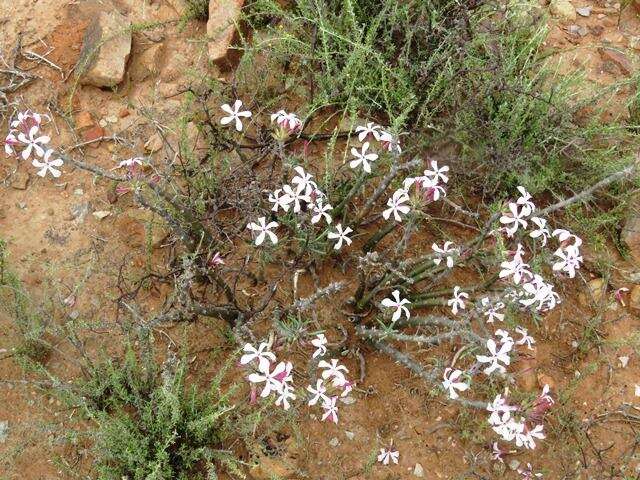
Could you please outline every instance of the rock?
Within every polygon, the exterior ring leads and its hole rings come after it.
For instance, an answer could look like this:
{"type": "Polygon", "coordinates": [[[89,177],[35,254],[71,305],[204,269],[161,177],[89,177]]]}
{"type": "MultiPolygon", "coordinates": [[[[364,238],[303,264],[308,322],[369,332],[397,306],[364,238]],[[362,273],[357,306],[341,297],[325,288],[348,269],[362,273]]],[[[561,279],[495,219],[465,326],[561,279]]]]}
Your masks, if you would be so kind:
{"type": "Polygon", "coordinates": [[[104,211],[99,211],[93,212],[93,216],[99,220],[101,220],[111,215],[111,212],[110,211],[106,211],[102,210],[104,211]]]}
{"type": "Polygon", "coordinates": [[[629,362],[629,356],[620,356],[618,358],[621,368],[626,368],[629,362]]]}
{"type": "Polygon", "coordinates": [[[81,74],[81,83],[98,87],[112,87],[123,81],[127,61],[131,51],[131,22],[114,9],[109,12],[101,12],[88,27],[83,38],[83,44],[78,64],[81,74]]]}
{"type": "Polygon", "coordinates": [[[576,8],[576,13],[581,16],[585,17],[589,17],[591,13],[591,6],[588,6],[584,7],[576,8]]]}
{"type": "Polygon", "coordinates": [[[296,471],[277,459],[265,456],[262,456],[255,467],[251,468],[249,472],[250,478],[257,480],[271,480],[276,478],[285,480],[293,477],[296,471]]]}
{"type": "Polygon", "coordinates": [[[75,123],[77,129],[80,130],[93,126],[94,122],[90,112],[86,111],[82,111],[76,116],[75,123]]]}
{"type": "Polygon", "coordinates": [[[349,431],[345,431],[345,437],[346,435],[347,439],[352,440],[355,438],[355,434],[353,432],[349,431]]]}
{"type": "Polygon", "coordinates": [[[533,351],[531,355],[528,351],[526,355],[521,355],[516,362],[517,376],[517,384],[523,391],[530,392],[536,390],[537,380],[536,372],[537,364],[537,360],[535,356],[535,351],[533,351]]]}
{"type": "Polygon", "coordinates": [[[640,285],[637,285],[632,288],[629,298],[629,307],[637,312],[640,312],[640,285]]]}
{"type": "Polygon", "coordinates": [[[105,130],[100,126],[97,125],[89,129],[84,132],[82,137],[85,142],[94,142],[88,145],[93,148],[97,148],[100,142],[94,141],[96,140],[104,136],[105,136],[105,130]]]}
{"type": "Polygon", "coordinates": [[[90,202],[84,202],[76,205],[71,208],[71,219],[78,223],[82,223],[85,219],[92,209],[90,202]]]}
{"type": "Polygon", "coordinates": [[[240,14],[245,0],[210,0],[209,5],[209,17],[207,23],[207,35],[209,39],[208,51],[210,60],[216,62],[225,58],[229,47],[233,41],[236,31],[236,26],[240,19],[240,14]]]}
{"type": "Polygon", "coordinates": [[[9,425],[8,421],[0,421],[0,443],[5,443],[8,436],[9,430],[9,425]]]}
{"type": "Polygon", "coordinates": [[[626,245],[629,250],[629,253],[632,259],[638,264],[640,264],[640,198],[636,198],[630,203],[624,225],[621,232],[621,239],[626,245]]]}
{"type": "Polygon", "coordinates": [[[335,448],[336,447],[339,445],[339,441],[337,437],[333,437],[329,442],[329,444],[330,446],[335,448]]]}
{"type": "Polygon", "coordinates": [[[584,26],[580,26],[573,24],[567,27],[568,34],[569,33],[576,36],[585,37],[588,33],[589,32],[588,28],[584,26]]]}
{"type": "Polygon", "coordinates": [[[554,391],[556,386],[555,380],[550,376],[546,374],[542,373],[541,373],[537,375],[538,384],[540,388],[544,388],[545,385],[548,385],[551,391],[554,391]]]}
{"type": "Polygon", "coordinates": [[[134,81],[139,82],[144,80],[149,77],[157,75],[160,70],[160,64],[162,55],[163,45],[161,44],[154,44],[132,59],[131,72],[131,79],[134,81]]]}
{"type": "Polygon", "coordinates": [[[603,278],[596,278],[591,280],[587,284],[588,288],[588,292],[582,292],[578,295],[578,299],[580,304],[585,307],[589,307],[594,303],[599,306],[606,292],[606,284],[603,278]]]}
{"type": "Polygon", "coordinates": [[[413,475],[416,477],[420,478],[424,477],[424,470],[421,464],[420,463],[416,463],[413,470],[413,475]]]}
{"type": "Polygon", "coordinates": [[[145,150],[151,153],[157,152],[161,149],[163,145],[163,141],[161,136],[156,132],[148,139],[144,146],[145,150]]]}
{"type": "Polygon", "coordinates": [[[514,459],[509,462],[509,468],[514,471],[518,469],[520,465],[520,463],[518,460],[514,459]]]}
{"type": "Polygon", "coordinates": [[[572,4],[569,0],[552,0],[549,7],[552,15],[562,21],[575,21],[577,17],[576,10],[572,4]]]}
{"type": "Polygon", "coordinates": [[[17,190],[26,190],[28,186],[30,180],[30,176],[28,172],[19,170],[11,177],[11,187],[17,190]]]}
{"type": "Polygon", "coordinates": [[[602,59],[606,62],[610,62],[614,64],[626,75],[630,75],[632,71],[632,67],[631,63],[625,54],[613,48],[607,47],[599,47],[598,51],[602,59]]]}

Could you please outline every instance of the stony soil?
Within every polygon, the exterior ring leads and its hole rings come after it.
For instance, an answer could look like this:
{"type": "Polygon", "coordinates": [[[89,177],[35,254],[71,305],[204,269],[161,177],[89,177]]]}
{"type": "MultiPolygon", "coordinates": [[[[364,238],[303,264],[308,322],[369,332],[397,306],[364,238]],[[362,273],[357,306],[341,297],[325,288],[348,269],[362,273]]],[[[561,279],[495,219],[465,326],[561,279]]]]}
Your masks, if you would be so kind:
{"type": "MultiPolygon", "coordinates": [[[[29,64],[40,78],[9,98],[21,106],[49,113],[54,120],[54,143],[62,149],[105,135],[118,137],[75,149],[86,161],[109,169],[118,161],[143,152],[165,155],[164,151],[153,152],[158,125],[171,135],[171,120],[180,109],[183,88],[193,72],[207,69],[207,43],[199,41],[207,29],[204,22],[192,22],[183,30],[177,29],[178,11],[168,2],[143,3],[135,0],[73,2],[64,0],[0,0],[0,56],[9,59],[19,37],[23,48],[45,56],[61,70],[45,64],[29,64]],[[114,7],[132,22],[162,21],[158,27],[133,34],[132,50],[123,82],[114,91],[76,83],[70,72],[80,57],[84,30],[96,14],[114,7]],[[60,114],[71,101],[76,130],[60,114]]],[[[140,278],[151,261],[160,272],[172,248],[166,245],[162,226],[153,227],[149,236],[145,229],[154,220],[124,197],[115,201],[109,183],[67,166],[61,180],[41,180],[27,164],[5,159],[0,165],[0,178],[6,179],[0,199],[0,237],[8,242],[12,266],[37,301],[50,301],[62,318],[82,318],[93,326],[87,349],[112,351],[118,333],[115,300],[121,295],[114,278],[140,278]]],[[[534,331],[539,345],[534,357],[517,366],[519,387],[533,391],[543,383],[551,384],[560,400],[552,415],[548,438],[534,454],[509,456],[508,463],[532,461],[546,473],[545,478],[626,478],[613,472],[626,464],[628,478],[638,478],[640,463],[636,453],[639,398],[634,395],[634,385],[640,382],[640,310],[617,305],[612,290],[640,283],[639,268],[612,255],[617,268],[605,292],[588,290],[589,270],[560,294],[567,300],[534,331]],[[601,340],[598,348],[580,349],[586,330],[597,325],[590,333],[601,340]],[[619,414],[625,407],[635,420],[619,414]]],[[[422,477],[427,479],[504,478],[492,468],[487,429],[469,413],[435,399],[423,383],[385,357],[363,350],[366,368],[353,405],[343,405],[342,421],[337,426],[316,422],[303,410],[297,433],[273,440],[281,443],[280,455],[264,460],[252,474],[257,479],[268,479],[270,474],[311,479],[385,479],[422,477]],[[402,454],[399,466],[363,469],[378,445],[392,438],[402,454]]],[[[75,421],[75,412],[42,395],[23,373],[10,352],[20,339],[10,317],[1,317],[0,326],[0,479],[71,479],[61,464],[77,472],[91,472],[85,445],[63,446],[61,432],[75,421]]],[[[625,80],[638,64],[640,22],[629,8],[621,16],[617,7],[600,1],[573,0],[572,7],[591,7],[590,15],[551,19],[547,45],[566,72],[582,69],[595,89],[625,80]]],[[[187,335],[194,339],[191,349],[202,367],[195,381],[205,381],[212,369],[205,350],[221,342],[216,325],[197,323],[187,335]]],[[[54,349],[47,363],[53,371],[72,375],[76,365],[69,351],[54,349]]],[[[137,300],[150,311],[160,306],[164,298],[162,285],[140,293],[137,300]]],[[[619,87],[619,101],[609,107],[609,116],[624,113],[631,85],[619,87]]],[[[345,360],[352,372],[360,372],[360,358],[345,360]]],[[[341,322],[327,313],[324,323],[341,322]]],[[[507,468],[506,479],[516,475],[507,468]]]]}

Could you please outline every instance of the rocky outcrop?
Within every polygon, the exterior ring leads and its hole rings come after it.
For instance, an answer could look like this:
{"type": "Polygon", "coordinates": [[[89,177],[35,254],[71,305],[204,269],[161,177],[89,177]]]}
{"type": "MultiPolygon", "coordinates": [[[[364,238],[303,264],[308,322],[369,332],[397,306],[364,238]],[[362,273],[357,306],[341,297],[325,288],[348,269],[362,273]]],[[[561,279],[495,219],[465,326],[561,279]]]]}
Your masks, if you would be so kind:
{"type": "Polygon", "coordinates": [[[575,21],[577,17],[575,8],[572,3],[568,0],[552,0],[549,6],[550,11],[552,15],[562,21],[575,21]]]}
{"type": "Polygon", "coordinates": [[[234,39],[240,18],[241,10],[245,0],[210,0],[209,7],[209,16],[207,24],[207,35],[209,39],[208,52],[209,50],[209,59],[214,62],[218,62],[226,57],[228,49],[234,39]]]}
{"type": "Polygon", "coordinates": [[[82,84],[100,87],[112,87],[120,83],[124,78],[127,61],[131,52],[131,22],[125,17],[113,9],[113,11],[100,13],[89,26],[84,35],[83,44],[78,66],[82,84]]]}

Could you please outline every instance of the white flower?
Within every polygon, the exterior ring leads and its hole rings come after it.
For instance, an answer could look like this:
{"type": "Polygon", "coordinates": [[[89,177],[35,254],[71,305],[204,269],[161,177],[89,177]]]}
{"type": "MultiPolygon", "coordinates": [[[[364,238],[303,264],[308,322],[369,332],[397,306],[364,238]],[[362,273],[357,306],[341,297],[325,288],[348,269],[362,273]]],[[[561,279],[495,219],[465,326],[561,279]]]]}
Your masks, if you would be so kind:
{"type": "Polygon", "coordinates": [[[273,391],[278,392],[282,391],[283,383],[289,380],[291,365],[290,363],[281,362],[276,365],[271,372],[268,363],[266,368],[262,368],[259,364],[259,372],[250,374],[247,378],[250,383],[264,383],[264,386],[260,396],[264,398],[268,396],[273,391]]]}
{"type": "Polygon", "coordinates": [[[469,298],[469,294],[462,292],[459,286],[455,286],[452,299],[448,300],[447,304],[452,308],[452,314],[457,315],[459,309],[466,309],[465,305],[464,300],[469,298]]]}
{"type": "Polygon", "coordinates": [[[351,148],[351,154],[357,159],[351,160],[349,164],[352,169],[357,168],[361,163],[363,170],[367,173],[371,173],[370,163],[378,159],[378,155],[374,153],[367,153],[369,146],[369,142],[365,142],[362,146],[361,151],[359,151],[354,147],[351,148]]]}
{"type": "Polygon", "coordinates": [[[430,162],[432,170],[428,169],[424,171],[424,176],[430,178],[433,182],[437,184],[440,180],[444,183],[448,183],[449,178],[446,174],[449,170],[449,166],[443,166],[442,168],[438,168],[438,163],[434,159],[430,162]]]}
{"type": "Polygon", "coordinates": [[[485,321],[488,323],[492,323],[496,320],[503,322],[505,314],[497,312],[505,307],[504,303],[498,302],[493,305],[488,297],[484,297],[481,301],[481,304],[484,309],[484,315],[489,318],[485,321]]]}
{"type": "Polygon", "coordinates": [[[44,154],[41,162],[34,158],[32,161],[33,166],[40,169],[36,174],[41,177],[45,177],[48,172],[55,178],[61,177],[61,172],[55,167],[60,167],[64,164],[63,160],[59,158],[51,160],[50,158],[54,152],[53,150],[49,149],[44,154]]]}
{"type": "Polygon", "coordinates": [[[433,260],[435,265],[439,265],[443,257],[447,258],[446,259],[446,264],[448,268],[452,268],[454,264],[453,254],[457,253],[457,249],[451,246],[454,244],[450,241],[446,241],[441,249],[436,243],[432,243],[432,250],[441,255],[433,260]]]}
{"type": "Polygon", "coordinates": [[[523,293],[522,298],[519,299],[519,302],[526,307],[530,306],[537,302],[538,304],[536,308],[538,310],[547,310],[552,309],[560,302],[558,294],[552,290],[554,286],[544,281],[544,279],[536,273],[530,281],[522,285],[523,293]]]}
{"type": "Polygon", "coordinates": [[[575,278],[575,270],[580,268],[580,265],[583,260],[576,245],[569,245],[564,250],[560,248],[554,252],[554,255],[561,259],[552,266],[553,270],[566,272],[570,278],[575,278]]]}
{"type": "Polygon", "coordinates": [[[143,165],[143,162],[144,158],[142,157],[134,157],[132,158],[120,161],[117,168],[125,168],[125,167],[129,168],[134,166],[135,165],[143,165]]]}
{"type": "Polygon", "coordinates": [[[281,194],[282,189],[278,189],[273,192],[269,194],[268,201],[274,204],[271,210],[277,212],[281,208],[284,212],[288,211],[293,200],[289,195],[285,194],[281,194]]]}
{"type": "Polygon", "coordinates": [[[302,122],[295,113],[288,113],[283,110],[279,110],[278,112],[271,114],[271,122],[273,123],[274,121],[280,126],[286,129],[292,133],[302,128],[302,122]]]}
{"type": "Polygon", "coordinates": [[[240,364],[245,365],[255,360],[258,360],[259,368],[262,372],[268,370],[270,363],[276,361],[276,357],[269,349],[269,345],[263,342],[259,344],[257,350],[255,347],[248,343],[243,347],[243,351],[246,352],[240,359],[240,364]]]}
{"type": "Polygon", "coordinates": [[[264,241],[266,236],[268,236],[273,245],[278,243],[278,239],[276,235],[272,232],[270,230],[279,226],[278,222],[271,222],[266,224],[266,217],[260,217],[257,224],[252,222],[248,224],[247,228],[251,229],[250,230],[259,232],[259,233],[255,240],[255,245],[257,246],[261,245],[264,241]]]}
{"type": "Polygon", "coordinates": [[[406,298],[401,299],[399,290],[393,290],[392,295],[393,299],[387,298],[383,299],[381,303],[384,307],[391,308],[395,308],[392,318],[392,322],[395,322],[402,316],[403,312],[408,320],[410,317],[410,311],[404,305],[412,303],[406,298]]]}
{"type": "Polygon", "coordinates": [[[27,160],[31,155],[33,149],[37,155],[41,157],[45,154],[45,152],[41,144],[46,144],[50,142],[50,137],[45,135],[36,137],[40,128],[36,125],[29,130],[28,136],[23,133],[19,133],[18,137],[17,137],[20,142],[26,145],[21,154],[23,159],[27,160]]]}
{"type": "Polygon", "coordinates": [[[530,430],[526,428],[521,432],[516,432],[515,438],[516,446],[521,447],[523,446],[528,449],[535,449],[536,445],[535,443],[535,439],[542,439],[546,438],[543,432],[543,425],[539,424],[530,430]]]}
{"type": "Polygon", "coordinates": [[[378,462],[382,463],[383,465],[387,465],[391,462],[398,465],[399,457],[399,451],[388,448],[390,449],[381,448],[380,453],[377,457],[378,462]]]}
{"type": "Polygon", "coordinates": [[[500,343],[503,344],[509,343],[513,344],[514,342],[513,338],[510,336],[508,332],[502,329],[499,329],[495,331],[495,335],[499,337],[500,337],[500,343]]]}
{"type": "Polygon", "coordinates": [[[278,391],[279,395],[275,402],[276,407],[282,405],[284,410],[289,410],[290,406],[289,400],[295,400],[296,398],[293,387],[287,383],[282,383],[282,388],[278,391]]]}
{"type": "Polygon", "coordinates": [[[321,375],[323,379],[335,379],[333,380],[339,379],[338,384],[343,384],[346,380],[345,376],[343,372],[348,373],[348,369],[343,365],[341,365],[337,359],[331,359],[330,362],[324,361],[326,360],[321,360],[318,365],[318,368],[323,369],[323,371],[321,375]]]}
{"type": "Polygon", "coordinates": [[[15,147],[20,144],[20,142],[15,135],[16,131],[9,131],[9,132],[4,141],[4,146],[5,152],[7,156],[16,155],[15,147]]]}
{"type": "Polygon", "coordinates": [[[311,199],[309,195],[306,194],[305,190],[297,189],[294,190],[289,184],[283,186],[283,190],[294,206],[293,210],[295,213],[299,213],[302,208],[302,202],[307,203],[311,203],[311,199]]]}
{"type": "Polygon", "coordinates": [[[573,238],[574,242],[573,246],[577,248],[582,245],[582,240],[568,231],[564,229],[557,229],[552,232],[552,237],[558,237],[559,242],[563,244],[572,238],[573,238]]]}
{"type": "Polygon", "coordinates": [[[322,200],[318,199],[316,203],[313,206],[313,215],[311,219],[311,224],[316,224],[324,217],[327,224],[331,224],[332,218],[327,212],[333,210],[333,207],[329,204],[324,205],[322,200]]]}
{"type": "Polygon", "coordinates": [[[47,115],[42,115],[38,113],[30,111],[29,109],[23,112],[18,112],[17,119],[11,122],[11,127],[16,128],[22,127],[26,132],[33,126],[40,126],[42,122],[43,117],[49,120],[51,118],[47,115]]]}
{"type": "Polygon", "coordinates": [[[514,330],[522,336],[522,338],[515,342],[518,345],[527,345],[528,350],[533,350],[533,344],[536,343],[533,337],[529,335],[527,329],[522,327],[518,326],[514,330]]]}
{"type": "Polygon", "coordinates": [[[550,233],[547,227],[547,222],[544,218],[536,217],[531,217],[530,219],[532,223],[533,223],[538,227],[531,231],[528,235],[532,238],[541,238],[543,247],[545,246],[550,235],[550,233]]]}
{"type": "Polygon", "coordinates": [[[404,204],[409,201],[409,197],[404,189],[399,189],[394,192],[393,197],[388,200],[387,205],[389,208],[383,211],[383,217],[386,221],[393,214],[395,221],[399,222],[402,220],[399,214],[401,213],[406,215],[410,211],[410,207],[404,204]]]}
{"type": "Polygon", "coordinates": [[[519,227],[526,228],[527,226],[527,221],[523,218],[528,216],[526,208],[518,209],[518,204],[514,203],[509,203],[508,207],[510,211],[510,214],[503,215],[499,221],[503,224],[508,226],[505,228],[509,237],[512,237],[517,231],[519,227]]]}
{"type": "Polygon", "coordinates": [[[504,399],[501,394],[497,394],[492,403],[487,404],[487,411],[491,412],[488,421],[492,426],[499,425],[503,424],[509,420],[512,412],[518,410],[518,408],[514,406],[509,406],[504,399]]]}
{"type": "Polygon", "coordinates": [[[316,338],[311,341],[311,343],[316,349],[311,358],[315,358],[319,356],[323,356],[327,353],[327,348],[326,346],[328,342],[324,334],[321,333],[316,335],[316,338]]]}
{"type": "Polygon", "coordinates": [[[390,152],[394,152],[394,151],[398,154],[403,153],[401,148],[399,139],[394,138],[394,137],[390,132],[383,131],[380,136],[380,140],[383,144],[384,148],[385,148],[390,152]]]}
{"type": "Polygon", "coordinates": [[[220,120],[221,125],[226,125],[235,120],[235,127],[238,132],[242,131],[243,125],[240,117],[248,118],[252,116],[251,111],[241,111],[242,104],[242,100],[235,100],[233,108],[226,104],[222,104],[221,109],[225,112],[230,114],[220,120]]]}
{"type": "Polygon", "coordinates": [[[325,411],[322,417],[322,421],[329,420],[336,424],[338,423],[338,409],[336,403],[339,397],[336,396],[329,398],[324,397],[322,407],[325,411]]]}
{"type": "Polygon", "coordinates": [[[341,224],[336,224],[336,232],[328,232],[328,238],[332,240],[337,240],[337,242],[334,246],[334,250],[339,250],[342,246],[343,240],[347,245],[347,246],[351,245],[352,241],[347,235],[354,231],[349,227],[343,229],[341,224]]]}
{"type": "Polygon", "coordinates": [[[327,390],[323,383],[323,379],[317,379],[315,388],[309,384],[306,389],[313,395],[308,401],[308,405],[311,406],[315,405],[321,399],[323,403],[329,399],[325,394],[327,390]]]}
{"type": "Polygon", "coordinates": [[[518,285],[524,277],[531,277],[532,273],[530,272],[528,264],[524,263],[522,256],[524,250],[521,244],[518,244],[516,251],[514,252],[512,261],[505,261],[500,264],[501,270],[499,274],[500,279],[511,276],[514,284],[518,285]]]}
{"type": "Polygon", "coordinates": [[[368,122],[365,126],[360,126],[356,127],[355,132],[359,134],[358,139],[361,143],[370,133],[378,142],[381,138],[381,130],[380,132],[381,126],[377,125],[372,122],[368,122]]]}
{"type": "Polygon", "coordinates": [[[313,190],[317,187],[316,183],[312,180],[313,176],[305,171],[303,167],[299,166],[295,166],[294,170],[297,174],[292,178],[291,182],[293,185],[297,185],[297,192],[304,192],[304,196],[305,195],[309,196],[313,190]]]}
{"type": "Polygon", "coordinates": [[[452,399],[457,399],[459,396],[456,390],[465,391],[469,388],[468,384],[464,382],[459,382],[457,381],[461,376],[463,372],[457,369],[455,371],[451,368],[446,368],[443,375],[443,380],[442,385],[445,390],[448,390],[449,396],[452,399]]]}
{"type": "Polygon", "coordinates": [[[416,186],[423,191],[423,196],[426,201],[437,201],[442,195],[442,197],[446,196],[446,191],[443,187],[438,184],[438,179],[432,179],[428,177],[423,177],[416,178],[416,186]]]}
{"type": "Polygon", "coordinates": [[[521,186],[516,187],[521,194],[521,196],[517,199],[516,203],[521,206],[523,215],[528,216],[532,214],[535,209],[535,204],[531,200],[531,195],[527,192],[525,188],[521,186]]]}
{"type": "Polygon", "coordinates": [[[483,371],[488,376],[496,370],[502,373],[506,372],[506,368],[499,363],[501,362],[506,365],[510,365],[510,358],[508,354],[512,349],[513,345],[512,343],[503,343],[498,351],[496,343],[493,339],[488,339],[486,345],[487,348],[490,354],[489,356],[481,355],[476,356],[478,362],[483,363],[487,363],[491,364],[483,371]]]}

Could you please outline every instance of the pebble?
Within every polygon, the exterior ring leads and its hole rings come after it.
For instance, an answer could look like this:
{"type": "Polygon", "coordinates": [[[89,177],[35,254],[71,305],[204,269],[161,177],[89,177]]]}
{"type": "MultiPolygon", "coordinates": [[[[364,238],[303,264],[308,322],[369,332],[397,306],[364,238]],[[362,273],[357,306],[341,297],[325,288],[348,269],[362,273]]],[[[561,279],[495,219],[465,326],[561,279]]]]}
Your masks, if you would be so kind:
{"type": "Polygon", "coordinates": [[[627,356],[620,356],[619,358],[618,356],[619,363],[620,361],[621,368],[626,368],[628,364],[629,360],[629,357],[627,356]]]}
{"type": "Polygon", "coordinates": [[[424,477],[424,470],[421,464],[417,462],[413,470],[413,475],[420,478],[424,477]]]}
{"type": "Polygon", "coordinates": [[[111,212],[109,211],[95,211],[94,213],[93,211],[93,216],[99,220],[101,220],[111,215],[111,212]]]}
{"type": "Polygon", "coordinates": [[[74,188],[73,194],[78,196],[82,196],[84,194],[84,190],[81,188],[76,188],[75,190],[74,188]]]}
{"type": "Polygon", "coordinates": [[[509,468],[514,471],[517,470],[520,465],[520,463],[518,460],[514,459],[509,462],[509,468]]]}
{"type": "Polygon", "coordinates": [[[590,6],[586,6],[586,7],[577,8],[576,11],[578,14],[579,15],[585,17],[589,17],[591,13],[591,8],[590,6]]]}
{"type": "Polygon", "coordinates": [[[98,124],[99,124],[100,127],[105,128],[108,124],[108,123],[105,118],[101,119],[100,119],[98,124]]]}
{"type": "Polygon", "coordinates": [[[345,431],[345,437],[346,435],[347,439],[352,440],[355,438],[355,434],[353,432],[349,431],[345,431]]]}
{"type": "Polygon", "coordinates": [[[329,442],[329,444],[330,446],[335,448],[336,447],[339,445],[339,441],[337,437],[333,437],[329,442]]]}

